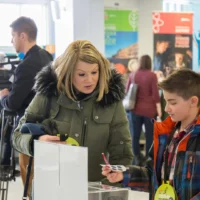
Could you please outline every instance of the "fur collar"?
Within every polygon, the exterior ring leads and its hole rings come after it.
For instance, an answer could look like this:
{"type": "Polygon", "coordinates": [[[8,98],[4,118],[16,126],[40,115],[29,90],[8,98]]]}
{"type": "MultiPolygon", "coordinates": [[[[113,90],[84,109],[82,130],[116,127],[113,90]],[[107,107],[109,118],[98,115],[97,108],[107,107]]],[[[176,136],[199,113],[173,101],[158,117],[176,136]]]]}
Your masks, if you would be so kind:
{"type": "MultiPolygon", "coordinates": [[[[45,67],[40,71],[36,77],[36,81],[35,84],[34,89],[37,93],[42,94],[49,97],[54,95],[57,96],[58,96],[57,85],[57,78],[55,73],[51,66],[46,66],[48,67],[45,67]]],[[[122,75],[116,72],[117,71],[113,69],[112,72],[112,74],[109,85],[109,92],[106,94],[104,94],[103,99],[97,103],[99,106],[104,107],[108,105],[110,105],[123,99],[125,95],[125,88],[123,80],[122,75]]]]}

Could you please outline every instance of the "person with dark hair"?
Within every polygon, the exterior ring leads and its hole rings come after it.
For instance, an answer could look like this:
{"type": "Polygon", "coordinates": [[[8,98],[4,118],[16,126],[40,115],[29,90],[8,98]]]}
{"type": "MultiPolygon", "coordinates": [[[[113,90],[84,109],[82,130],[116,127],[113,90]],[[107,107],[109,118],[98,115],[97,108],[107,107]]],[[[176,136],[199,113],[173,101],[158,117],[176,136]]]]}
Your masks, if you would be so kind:
{"type": "Polygon", "coordinates": [[[187,63],[185,61],[186,54],[185,50],[177,48],[176,48],[173,54],[173,60],[168,63],[170,70],[177,70],[183,68],[188,68],[187,63]]]}
{"type": "Polygon", "coordinates": [[[120,182],[126,187],[130,187],[135,190],[150,192],[150,200],[157,199],[164,199],[195,200],[200,199],[200,128],[200,74],[197,73],[189,69],[181,69],[174,72],[161,82],[158,85],[163,91],[166,103],[165,110],[169,115],[163,122],[154,122],[154,140],[146,167],[129,166],[129,168],[125,173],[117,172],[113,172],[107,167],[102,168],[102,173],[111,183],[120,182]]]}
{"type": "Polygon", "coordinates": [[[139,142],[143,124],[145,125],[146,147],[146,155],[147,155],[153,140],[153,124],[151,120],[156,117],[157,114],[160,118],[162,114],[159,95],[157,84],[157,78],[155,74],[151,71],[152,67],[152,62],[150,56],[144,54],[140,59],[139,65],[139,69],[137,71],[130,74],[127,82],[126,89],[127,92],[134,76],[134,82],[138,85],[138,89],[136,99],[136,104],[134,109],[130,111],[132,115],[132,121],[130,122],[133,126],[133,130],[132,134],[133,138],[133,150],[135,162],[136,165],[143,165],[143,157],[140,151],[140,147],[139,142]]]}
{"type": "MultiPolygon", "coordinates": [[[[15,70],[12,85],[10,89],[6,88],[1,90],[0,93],[1,107],[9,111],[17,113],[18,119],[23,115],[25,110],[31,101],[35,94],[35,93],[32,89],[35,81],[34,79],[37,73],[47,64],[52,61],[52,56],[46,51],[40,48],[36,43],[37,31],[37,27],[34,21],[30,18],[22,16],[15,20],[10,26],[12,30],[12,42],[15,49],[17,53],[22,52],[26,55],[24,58],[15,70]]],[[[10,165],[11,146],[10,141],[10,137],[11,133],[6,135],[7,139],[6,140],[4,151],[4,155],[2,160],[2,164],[6,165],[10,165]]],[[[25,179],[26,171],[26,166],[28,163],[28,158],[24,157],[21,153],[19,156],[20,168],[23,181],[24,183],[25,179]]]]}
{"type": "Polygon", "coordinates": [[[156,40],[155,43],[155,53],[153,61],[153,70],[156,71],[160,71],[164,72],[165,57],[165,53],[167,50],[169,46],[169,38],[168,40],[165,36],[163,37],[156,35],[157,37],[154,39],[156,40]]]}

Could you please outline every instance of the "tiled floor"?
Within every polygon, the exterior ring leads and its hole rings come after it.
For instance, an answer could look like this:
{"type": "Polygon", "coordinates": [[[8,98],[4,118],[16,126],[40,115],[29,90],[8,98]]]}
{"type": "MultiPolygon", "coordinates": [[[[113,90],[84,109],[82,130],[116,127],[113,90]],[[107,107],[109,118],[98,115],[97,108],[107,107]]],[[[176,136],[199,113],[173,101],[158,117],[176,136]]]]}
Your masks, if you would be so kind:
{"type": "Polygon", "coordinates": [[[23,195],[23,186],[22,182],[21,177],[17,177],[15,183],[14,181],[10,182],[9,186],[8,195],[8,200],[21,200],[23,195]]]}
{"type": "MultiPolygon", "coordinates": [[[[6,200],[21,200],[23,195],[23,187],[22,182],[20,177],[18,177],[17,176],[16,181],[13,181],[9,182],[8,191],[8,199],[6,200]]],[[[4,200],[2,196],[1,197],[2,193],[0,193],[0,199],[2,200],[2,199],[4,200]]]]}

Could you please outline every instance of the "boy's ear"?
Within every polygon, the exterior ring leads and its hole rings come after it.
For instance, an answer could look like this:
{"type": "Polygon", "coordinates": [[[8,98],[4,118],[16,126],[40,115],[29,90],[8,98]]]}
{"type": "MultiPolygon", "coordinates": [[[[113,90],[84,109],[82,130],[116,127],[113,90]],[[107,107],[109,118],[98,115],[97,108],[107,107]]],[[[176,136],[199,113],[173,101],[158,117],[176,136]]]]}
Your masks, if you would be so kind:
{"type": "Polygon", "coordinates": [[[197,106],[199,102],[199,98],[196,96],[192,96],[191,99],[191,105],[193,106],[197,106]]]}

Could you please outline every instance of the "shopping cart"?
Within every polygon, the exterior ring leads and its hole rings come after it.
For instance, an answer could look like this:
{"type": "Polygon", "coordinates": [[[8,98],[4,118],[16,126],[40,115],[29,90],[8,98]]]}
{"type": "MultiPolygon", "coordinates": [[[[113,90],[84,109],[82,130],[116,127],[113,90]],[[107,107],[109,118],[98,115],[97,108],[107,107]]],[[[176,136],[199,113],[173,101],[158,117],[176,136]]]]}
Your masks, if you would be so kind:
{"type": "Polygon", "coordinates": [[[11,154],[10,161],[10,165],[3,165],[1,161],[2,161],[3,151],[4,139],[6,135],[6,134],[10,134],[8,132],[9,126],[11,126],[11,132],[16,126],[16,113],[11,112],[7,111],[4,109],[2,109],[1,112],[1,132],[0,151],[0,200],[7,200],[8,196],[8,194],[9,182],[13,180],[15,181],[15,165],[16,165],[15,161],[15,157],[13,148],[11,148],[11,154]]]}

